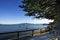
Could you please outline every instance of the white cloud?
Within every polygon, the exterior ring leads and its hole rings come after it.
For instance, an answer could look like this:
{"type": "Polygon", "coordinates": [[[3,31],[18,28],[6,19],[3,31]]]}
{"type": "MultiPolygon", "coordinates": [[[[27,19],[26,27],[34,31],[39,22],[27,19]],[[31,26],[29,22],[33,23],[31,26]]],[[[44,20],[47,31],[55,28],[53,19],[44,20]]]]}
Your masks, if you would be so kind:
{"type": "Polygon", "coordinates": [[[47,25],[49,22],[53,22],[53,20],[44,19],[38,20],[40,19],[33,19],[31,22],[29,19],[29,23],[40,24],[46,23],[47,25]]]}
{"type": "Polygon", "coordinates": [[[53,22],[53,20],[43,19],[33,19],[29,18],[31,19],[27,19],[23,20],[25,19],[21,20],[0,20],[0,24],[14,24],[25,23],[29,23],[40,24],[46,23],[47,25],[49,22],[53,22]]]}

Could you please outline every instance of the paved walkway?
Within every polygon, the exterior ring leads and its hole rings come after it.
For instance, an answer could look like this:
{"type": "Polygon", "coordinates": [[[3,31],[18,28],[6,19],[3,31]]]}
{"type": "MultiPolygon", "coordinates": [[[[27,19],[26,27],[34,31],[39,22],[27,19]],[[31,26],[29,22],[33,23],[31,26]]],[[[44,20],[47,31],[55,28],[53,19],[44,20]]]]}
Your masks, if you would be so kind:
{"type": "Polygon", "coordinates": [[[53,37],[52,36],[51,34],[45,34],[43,35],[31,37],[20,38],[22,39],[19,40],[48,40],[53,37]]]}

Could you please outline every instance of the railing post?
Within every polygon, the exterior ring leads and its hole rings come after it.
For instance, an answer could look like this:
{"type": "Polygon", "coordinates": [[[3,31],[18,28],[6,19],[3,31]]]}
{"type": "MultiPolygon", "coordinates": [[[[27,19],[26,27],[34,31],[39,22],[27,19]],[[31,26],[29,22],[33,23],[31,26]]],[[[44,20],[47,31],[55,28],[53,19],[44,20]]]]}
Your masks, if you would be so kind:
{"type": "Polygon", "coordinates": [[[33,35],[34,31],[33,29],[32,32],[32,36],[34,36],[34,33],[33,35]]]}
{"type": "Polygon", "coordinates": [[[17,40],[19,40],[19,32],[17,32],[17,40]]]}
{"type": "Polygon", "coordinates": [[[41,33],[41,28],[40,30],[40,35],[41,33]]]}

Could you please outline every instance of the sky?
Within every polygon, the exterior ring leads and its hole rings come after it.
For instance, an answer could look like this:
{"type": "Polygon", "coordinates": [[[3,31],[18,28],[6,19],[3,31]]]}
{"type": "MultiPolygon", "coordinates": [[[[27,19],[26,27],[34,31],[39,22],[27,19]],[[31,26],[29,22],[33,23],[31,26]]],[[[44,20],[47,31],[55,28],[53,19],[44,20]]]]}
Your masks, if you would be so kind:
{"type": "Polygon", "coordinates": [[[54,20],[42,19],[36,19],[32,17],[25,16],[26,12],[25,12],[22,10],[24,9],[17,7],[23,3],[21,1],[23,0],[0,0],[0,24],[14,24],[25,23],[29,23],[40,24],[52,22],[54,20]]]}

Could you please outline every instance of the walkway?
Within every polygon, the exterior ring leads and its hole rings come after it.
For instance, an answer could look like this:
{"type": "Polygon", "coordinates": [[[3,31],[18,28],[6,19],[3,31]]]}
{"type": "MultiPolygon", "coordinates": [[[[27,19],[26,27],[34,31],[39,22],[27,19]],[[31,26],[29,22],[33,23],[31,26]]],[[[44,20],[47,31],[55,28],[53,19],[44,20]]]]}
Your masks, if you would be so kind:
{"type": "Polygon", "coordinates": [[[28,37],[21,38],[20,40],[49,40],[49,38],[52,38],[52,35],[48,33],[46,34],[40,35],[40,36],[28,37]]]}

